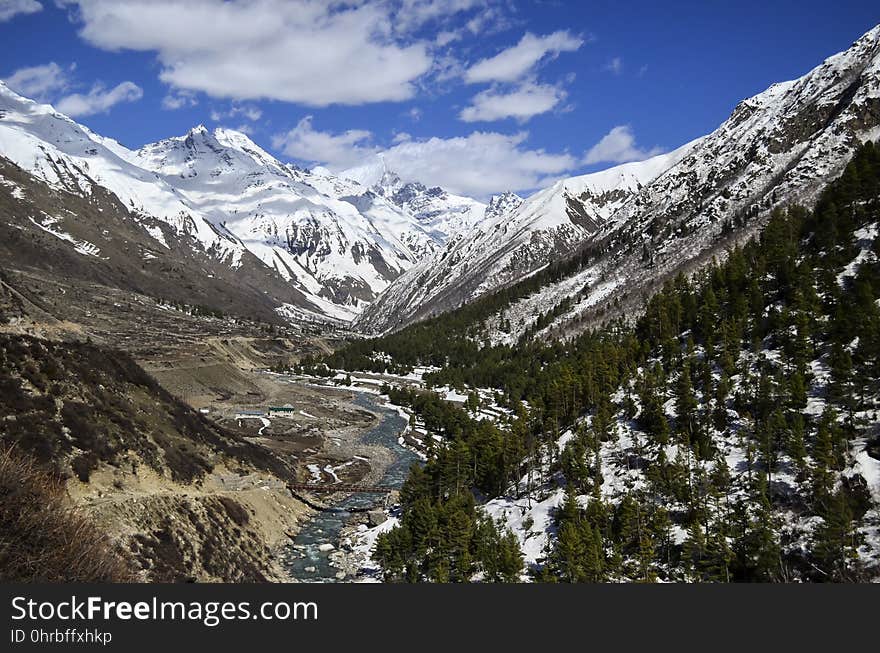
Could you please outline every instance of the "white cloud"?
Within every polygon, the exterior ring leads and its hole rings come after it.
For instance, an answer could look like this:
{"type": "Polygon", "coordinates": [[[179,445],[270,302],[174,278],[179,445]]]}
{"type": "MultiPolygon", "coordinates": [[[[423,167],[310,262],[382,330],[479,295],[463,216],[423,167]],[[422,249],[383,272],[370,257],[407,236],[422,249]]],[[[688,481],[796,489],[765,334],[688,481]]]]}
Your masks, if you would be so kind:
{"type": "Polygon", "coordinates": [[[401,0],[399,9],[396,13],[395,30],[407,32],[419,28],[432,21],[443,21],[454,15],[484,6],[488,4],[486,0],[401,0]]]}
{"type": "MultiPolygon", "coordinates": [[[[53,61],[47,64],[19,69],[8,78],[4,80],[10,88],[24,96],[41,101],[52,101],[58,111],[72,117],[84,116],[107,112],[118,103],[138,101],[143,95],[142,88],[127,80],[108,90],[102,83],[96,83],[87,94],[75,93],[56,98],[77,85],[73,82],[72,73],[76,67],[74,63],[64,69],[53,61]]],[[[163,106],[170,107],[166,104],[176,102],[180,98],[169,96],[163,100],[163,106]]]]}
{"type": "Polygon", "coordinates": [[[550,111],[566,98],[566,92],[557,86],[527,82],[508,92],[501,91],[496,88],[489,89],[478,94],[472,98],[471,104],[460,111],[459,118],[466,122],[489,121],[511,118],[524,122],[534,116],[550,111]]]}
{"type": "MultiPolygon", "coordinates": [[[[508,15],[509,7],[494,1],[469,2],[468,0],[463,0],[458,3],[459,13],[470,8],[480,8],[458,26],[450,27],[439,32],[434,39],[434,43],[439,47],[443,47],[451,43],[462,40],[467,36],[485,36],[502,31],[511,27],[512,22],[508,15]]],[[[443,4],[446,0],[433,0],[437,5],[443,4]]],[[[456,0],[452,0],[451,5],[456,7],[456,0]]]]}
{"type": "Polygon", "coordinates": [[[307,116],[298,122],[295,128],[285,133],[277,135],[273,138],[273,147],[294,158],[311,163],[325,164],[336,169],[351,167],[378,151],[371,143],[372,133],[365,130],[349,130],[339,134],[317,131],[312,126],[313,116],[307,116]]]}
{"type": "Polygon", "coordinates": [[[234,118],[238,116],[242,116],[247,120],[253,122],[259,121],[263,114],[262,110],[258,106],[247,104],[242,105],[232,105],[229,110],[223,111],[215,109],[211,111],[210,117],[212,121],[218,122],[228,118],[234,118]]]}
{"type": "Polygon", "coordinates": [[[615,163],[622,163],[643,160],[662,153],[662,148],[655,147],[648,150],[637,147],[635,137],[630,126],[622,125],[613,128],[595,145],[587,151],[582,161],[585,166],[602,162],[615,163]]]}
{"type": "Polygon", "coordinates": [[[388,166],[409,181],[420,181],[431,186],[438,185],[456,193],[485,198],[493,193],[508,190],[525,190],[537,188],[576,167],[577,159],[566,153],[554,154],[541,149],[529,149],[526,145],[527,133],[506,134],[477,131],[463,137],[418,139],[399,134],[391,148],[381,150],[373,144],[371,132],[363,130],[352,130],[338,134],[316,131],[313,126],[311,117],[306,117],[289,133],[277,136],[272,145],[290,156],[306,162],[321,164],[336,173],[370,163],[380,153],[388,166]]]}
{"type": "Polygon", "coordinates": [[[53,94],[67,89],[70,84],[69,72],[75,67],[64,69],[53,61],[48,64],[22,68],[14,72],[11,76],[4,80],[11,89],[26,97],[43,101],[53,94]]]}
{"type": "Polygon", "coordinates": [[[242,133],[246,135],[251,136],[256,132],[253,126],[246,123],[242,123],[237,127],[233,130],[242,133]]]}
{"type": "Polygon", "coordinates": [[[435,42],[436,46],[442,47],[459,40],[463,37],[461,31],[442,31],[436,35],[435,42]]]}
{"type": "Polygon", "coordinates": [[[524,132],[511,135],[492,132],[474,132],[467,136],[444,139],[436,137],[399,143],[382,153],[388,166],[410,180],[417,180],[432,186],[437,185],[455,193],[484,198],[494,193],[506,190],[527,190],[542,186],[551,177],[555,177],[574,168],[578,162],[568,154],[552,154],[540,149],[528,149],[525,144],[528,134],[524,132]]]}
{"type": "Polygon", "coordinates": [[[248,120],[254,122],[259,120],[262,116],[262,110],[257,107],[250,105],[232,109],[234,115],[242,115],[248,120]]]}
{"type": "Polygon", "coordinates": [[[615,57],[610,60],[603,66],[603,70],[610,72],[616,75],[620,75],[623,70],[623,60],[619,57],[615,57]]]}
{"type": "Polygon", "coordinates": [[[17,15],[28,14],[32,14],[40,11],[44,8],[41,3],[35,0],[0,0],[0,23],[8,21],[17,15]]]}
{"type": "Polygon", "coordinates": [[[473,35],[496,33],[510,27],[511,23],[500,7],[489,7],[488,8],[469,19],[465,24],[465,28],[473,35]]]}
{"type": "Polygon", "coordinates": [[[74,94],[64,97],[56,103],[56,107],[58,111],[72,117],[86,116],[101,113],[106,113],[115,105],[124,102],[133,102],[141,99],[143,95],[142,89],[132,82],[126,81],[108,90],[102,84],[96,84],[88,94],[74,94]]]}
{"type": "Polygon", "coordinates": [[[162,108],[168,110],[175,110],[186,107],[192,107],[197,105],[198,101],[193,93],[182,91],[168,93],[162,100],[162,108]]]}
{"type": "Polygon", "coordinates": [[[527,32],[517,44],[490,58],[484,59],[471,66],[465,73],[465,80],[470,83],[476,83],[497,81],[506,82],[515,82],[526,76],[545,58],[554,58],[563,52],[577,51],[584,42],[582,38],[574,36],[564,29],[545,36],[536,36],[527,32]]]}
{"type": "Polygon", "coordinates": [[[452,81],[458,82],[464,74],[465,69],[461,61],[453,53],[446,53],[436,57],[433,66],[430,77],[432,83],[437,84],[452,81]]]}
{"type": "Polygon", "coordinates": [[[313,0],[194,0],[184,3],[173,0],[60,0],[78,6],[77,17],[82,21],[81,36],[93,45],[110,51],[127,50],[156,52],[161,66],[160,79],[176,88],[205,92],[213,97],[240,100],[266,98],[317,106],[409,100],[415,93],[415,82],[433,67],[429,41],[417,40],[393,28],[403,16],[412,27],[440,11],[455,12],[480,3],[447,1],[435,2],[379,3],[313,0]]]}

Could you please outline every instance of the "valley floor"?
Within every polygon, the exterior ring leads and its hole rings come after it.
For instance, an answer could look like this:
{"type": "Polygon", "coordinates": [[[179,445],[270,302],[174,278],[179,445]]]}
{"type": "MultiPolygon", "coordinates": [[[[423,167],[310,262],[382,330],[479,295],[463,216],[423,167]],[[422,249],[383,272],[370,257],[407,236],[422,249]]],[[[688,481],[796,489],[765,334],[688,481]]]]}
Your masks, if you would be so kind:
{"type": "MultiPolygon", "coordinates": [[[[111,360],[116,350],[127,354],[175,400],[181,401],[234,440],[266,449],[290,471],[285,473],[219,452],[208,453],[209,467],[201,477],[187,481],[176,478],[169,467],[153,468],[128,450],[140,433],[123,445],[122,460],[102,460],[83,480],[68,471],[67,492],[72,503],[86,512],[116,542],[135,553],[143,580],[293,580],[280,557],[315,511],[305,501],[322,505],[340,500],[340,495],[294,497],[287,483],[377,483],[393,461],[391,453],[383,446],[361,442],[363,434],[380,422],[377,413],[356,403],[352,389],[320,385],[266,371],[279,363],[287,365],[306,353],[330,352],[339,336],[303,327],[285,327],[224,316],[204,315],[195,307],[163,304],[149,297],[96,284],[49,278],[36,271],[3,269],[0,306],[6,318],[0,336],[31,342],[59,343],[61,348],[91,341],[111,360]]],[[[120,382],[119,387],[96,386],[137,406],[152,400],[120,382]]],[[[60,404],[82,399],[75,391],[60,404]]],[[[13,375],[12,380],[28,388],[28,381],[13,375]]],[[[149,427],[142,436],[148,441],[155,437],[149,427]]],[[[135,419],[144,412],[140,408],[129,409],[135,419]]],[[[61,469],[68,464],[63,458],[55,460],[61,469]]]]}
{"type": "MultiPolygon", "coordinates": [[[[362,435],[378,424],[377,414],[353,401],[364,389],[371,390],[369,378],[357,389],[339,388],[316,383],[311,379],[275,374],[261,369],[243,369],[228,363],[209,362],[199,365],[187,364],[153,369],[152,374],[168,389],[178,393],[215,423],[249,441],[263,446],[291,462],[295,471],[295,482],[328,486],[337,483],[378,485],[395,458],[386,446],[362,442],[362,435]],[[180,389],[198,387],[211,378],[213,393],[188,394],[180,389]],[[223,384],[218,368],[235,367],[235,375],[225,373],[231,383],[223,384]]],[[[291,493],[285,482],[277,478],[258,474],[242,474],[222,468],[214,470],[198,489],[181,492],[163,490],[162,485],[140,478],[109,493],[104,489],[76,498],[111,528],[114,523],[131,522],[131,513],[147,502],[176,511],[183,505],[209,497],[233,497],[249,509],[262,541],[272,552],[273,573],[269,580],[292,581],[310,579],[312,566],[305,574],[291,562],[291,548],[302,528],[317,516],[314,506],[335,505],[347,495],[340,493],[291,493]]],[[[334,565],[353,577],[358,575],[358,565],[344,559],[344,552],[336,552],[334,565]]],[[[340,542],[328,533],[321,552],[339,547],[340,542]]],[[[375,500],[381,508],[380,497],[375,500]]]]}

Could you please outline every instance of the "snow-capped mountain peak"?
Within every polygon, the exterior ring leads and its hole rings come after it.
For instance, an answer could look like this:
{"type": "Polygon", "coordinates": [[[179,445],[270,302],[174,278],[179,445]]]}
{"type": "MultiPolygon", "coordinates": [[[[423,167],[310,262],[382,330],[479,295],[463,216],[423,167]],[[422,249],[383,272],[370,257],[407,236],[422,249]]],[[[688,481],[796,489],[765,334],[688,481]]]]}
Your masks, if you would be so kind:
{"type": "MultiPolygon", "coordinates": [[[[291,310],[349,320],[400,274],[440,245],[438,240],[411,214],[379,196],[366,196],[356,183],[316,174],[282,163],[239,131],[198,125],[182,136],[172,137],[132,151],[113,140],[99,136],[48,106],[23,97],[2,84],[0,88],[0,153],[46,184],[89,197],[98,186],[107,189],[136,214],[166,223],[181,238],[192,239],[192,246],[236,269],[245,263],[246,254],[254,254],[246,263],[266,266],[303,296],[303,305],[291,310]]],[[[170,247],[166,233],[151,226],[145,228],[161,247],[170,247]]]]}
{"type": "Polygon", "coordinates": [[[219,127],[211,131],[201,124],[192,128],[183,136],[172,137],[143,147],[135,154],[143,166],[165,175],[194,176],[207,172],[216,176],[226,173],[254,172],[255,167],[265,172],[286,176],[288,171],[285,166],[241,132],[219,127]]]}
{"type": "Polygon", "coordinates": [[[419,180],[407,179],[402,175],[389,168],[384,157],[379,153],[373,160],[358,167],[341,172],[340,177],[353,180],[363,187],[415,216],[421,225],[426,229],[440,242],[445,242],[469,231],[485,218],[486,204],[470,198],[456,195],[436,186],[428,187],[419,180]]]}
{"type": "Polygon", "coordinates": [[[390,172],[385,159],[382,153],[378,153],[371,159],[358,166],[342,171],[338,176],[341,178],[350,180],[356,182],[364,187],[369,188],[379,185],[385,180],[393,184],[399,182],[399,177],[396,173],[390,172]]]}
{"type": "Polygon", "coordinates": [[[524,201],[522,197],[510,191],[506,191],[503,193],[492,196],[486,210],[486,219],[488,220],[501,215],[509,214],[516,210],[524,201]]]}
{"type": "MultiPolygon", "coordinates": [[[[135,154],[114,140],[98,136],[47,104],[41,104],[17,94],[3,83],[0,87],[0,154],[51,186],[82,195],[89,195],[99,186],[108,189],[125,205],[138,214],[156,218],[168,224],[175,233],[195,239],[201,248],[214,251],[218,257],[238,260],[244,248],[233,237],[215,228],[169,184],[157,179],[155,174],[138,166],[135,154]]],[[[163,246],[165,237],[154,233],[163,246]]]]}
{"type": "Polygon", "coordinates": [[[323,303],[325,312],[347,320],[376,297],[391,281],[439,244],[411,215],[379,197],[368,196],[358,184],[282,163],[240,132],[219,127],[212,132],[200,125],[184,135],[142,147],[136,155],[140,163],[172,184],[216,224],[236,235],[252,253],[317,302],[323,303]]]}

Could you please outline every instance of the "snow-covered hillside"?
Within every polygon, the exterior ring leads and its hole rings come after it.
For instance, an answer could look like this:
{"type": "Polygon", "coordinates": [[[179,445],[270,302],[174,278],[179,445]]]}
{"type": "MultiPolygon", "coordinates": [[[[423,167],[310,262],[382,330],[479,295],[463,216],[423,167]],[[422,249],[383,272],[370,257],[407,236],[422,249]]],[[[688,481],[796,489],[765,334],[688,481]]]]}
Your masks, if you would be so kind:
{"type": "Polygon", "coordinates": [[[99,136],[48,106],[17,95],[0,80],[0,154],[53,187],[84,195],[91,195],[95,186],[104,186],[135,212],[161,219],[179,233],[194,237],[204,249],[214,251],[217,257],[234,260],[240,257],[243,247],[233,236],[215,227],[199,212],[193,209],[174,187],[156,178],[155,174],[135,165],[133,153],[115,141],[99,136]]]}
{"type": "MultiPolygon", "coordinates": [[[[738,105],[730,117],[714,133],[659,158],[557,183],[512,210],[487,220],[467,236],[404,274],[359,320],[360,329],[378,332],[453,308],[495,288],[515,282],[580,247],[602,242],[593,277],[614,275],[621,279],[618,289],[598,304],[606,305],[621,293],[633,294],[662,276],[680,269],[713,252],[732,229],[745,236],[760,227],[772,207],[795,201],[810,205],[825,183],[839,174],[859,143],[880,138],[880,25],[864,35],[846,51],[833,56],[798,80],[777,84],[738,105]]],[[[587,296],[584,310],[594,306],[587,296]]]]}
{"type": "Polygon", "coordinates": [[[235,270],[244,265],[264,265],[306,299],[295,307],[279,300],[279,309],[287,316],[309,314],[349,321],[402,273],[441,246],[447,233],[403,206],[353,181],[281,163],[242,133],[225,129],[210,131],[200,125],[183,136],[167,139],[133,152],[117,142],[94,133],[46,105],[21,97],[0,81],[0,154],[50,186],[88,198],[97,186],[112,192],[134,215],[143,218],[143,228],[162,247],[169,249],[168,235],[151,221],[155,218],[168,225],[180,243],[196,248],[235,270]]]}
{"type": "Polygon", "coordinates": [[[660,155],[645,161],[625,164],[603,171],[562,180],[524,200],[513,194],[495,196],[486,210],[485,219],[459,238],[452,239],[433,259],[426,259],[398,280],[360,320],[359,325],[366,330],[381,330],[413,315],[422,307],[428,305],[449,309],[491,290],[520,279],[539,268],[572,252],[598,232],[630,199],[662,173],[690,153],[700,141],[693,141],[670,153],[660,155]]]}
{"type": "Polygon", "coordinates": [[[422,183],[415,181],[404,182],[399,174],[387,168],[384,158],[378,155],[375,161],[340,173],[340,177],[353,180],[413,215],[438,240],[444,243],[449,240],[469,232],[484,219],[487,205],[471,198],[455,195],[439,187],[428,188],[422,183]]]}
{"type": "Polygon", "coordinates": [[[133,154],[141,167],[155,172],[215,224],[234,234],[249,251],[322,306],[325,313],[341,319],[349,319],[386,287],[389,283],[438,244],[409,213],[373,194],[365,193],[356,184],[315,174],[279,162],[241,133],[224,129],[209,130],[200,125],[185,135],[148,145],[133,154]]]}
{"type": "MultiPolygon", "coordinates": [[[[566,345],[547,337],[520,347],[474,347],[472,329],[454,329],[454,320],[439,320],[372,342],[369,350],[360,341],[327,360],[339,378],[363,370],[382,372],[381,361],[398,376],[387,375],[386,396],[413,411],[404,441],[428,449],[426,465],[411,474],[408,494],[391,514],[400,528],[363,529],[352,536],[352,548],[368,571],[391,581],[407,577],[445,582],[447,566],[435,566],[421,526],[456,509],[459,486],[473,489],[483,511],[512,532],[531,579],[576,582],[876,582],[880,576],[880,274],[880,147],[872,142],[858,149],[839,179],[829,185],[811,212],[795,207],[774,214],[760,236],[689,279],[677,276],[646,302],[646,310],[634,324],[618,323],[581,334],[566,345]],[[408,379],[420,379],[434,394],[411,391],[408,379]],[[444,365],[424,374],[427,362],[444,365]]],[[[497,579],[493,556],[462,547],[450,556],[450,568],[461,564],[469,580],[497,579]]],[[[587,273],[572,274],[578,285],[594,284],[587,273]]],[[[436,549],[452,551],[442,538],[436,549]]]]}

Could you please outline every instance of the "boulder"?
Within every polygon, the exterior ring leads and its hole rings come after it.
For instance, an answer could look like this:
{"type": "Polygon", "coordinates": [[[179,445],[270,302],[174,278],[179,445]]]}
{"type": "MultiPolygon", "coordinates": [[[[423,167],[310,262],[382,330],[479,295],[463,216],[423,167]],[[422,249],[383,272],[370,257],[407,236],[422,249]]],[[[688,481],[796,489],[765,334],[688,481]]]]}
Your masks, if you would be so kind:
{"type": "Polygon", "coordinates": [[[368,520],[371,527],[375,527],[385,522],[388,518],[384,510],[376,509],[368,512],[368,520]]]}

